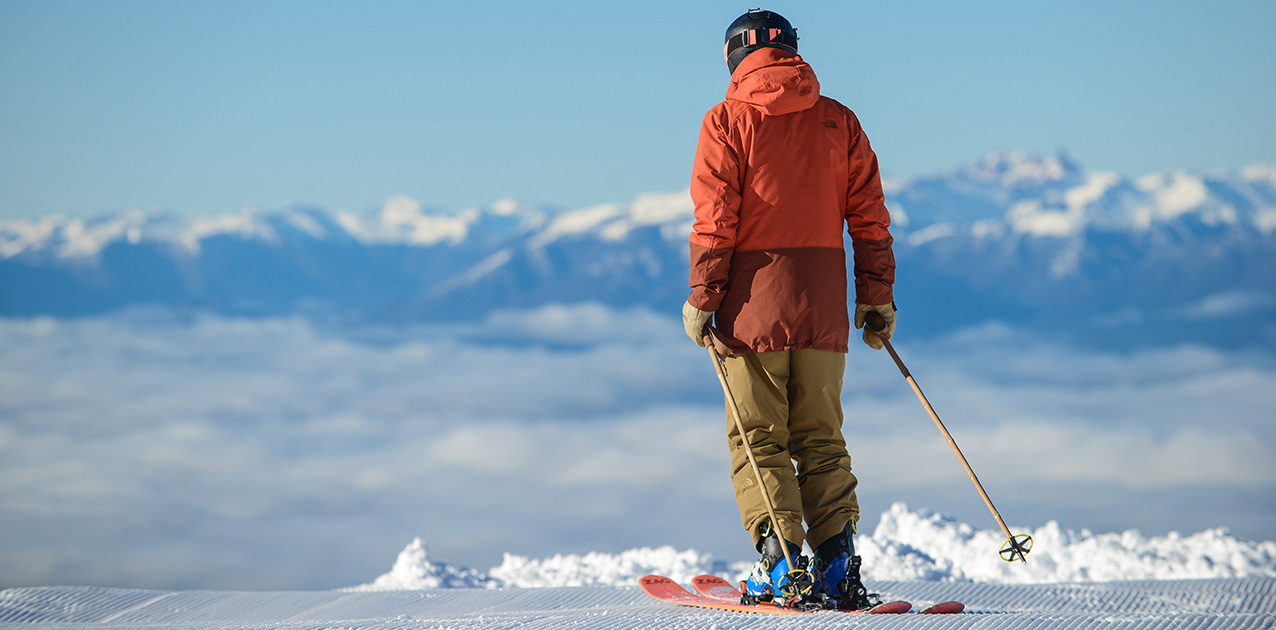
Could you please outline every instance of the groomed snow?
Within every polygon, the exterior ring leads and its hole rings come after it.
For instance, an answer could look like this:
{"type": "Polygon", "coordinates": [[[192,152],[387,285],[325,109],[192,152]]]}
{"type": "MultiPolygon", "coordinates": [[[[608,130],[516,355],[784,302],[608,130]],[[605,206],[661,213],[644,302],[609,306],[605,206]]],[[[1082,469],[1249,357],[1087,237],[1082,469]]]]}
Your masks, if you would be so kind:
{"type": "Polygon", "coordinates": [[[22,588],[0,592],[0,627],[38,630],[73,627],[108,630],[130,628],[167,628],[175,630],[270,628],[276,630],[325,629],[367,630],[396,629],[464,630],[474,629],[675,630],[721,630],[729,628],[761,628],[810,629],[858,626],[920,630],[959,628],[1031,628],[1050,630],[1081,628],[1167,628],[1194,629],[1271,628],[1276,620],[1276,578],[1249,578],[1181,581],[1139,581],[1079,584],[1015,585],[977,583],[885,582],[875,585],[884,598],[907,600],[917,608],[952,598],[966,603],[966,611],[958,615],[849,616],[838,612],[803,616],[780,616],[711,611],[670,605],[651,600],[635,587],[562,587],[539,589],[459,589],[365,592],[286,592],[151,591],[81,587],[22,588]]]}

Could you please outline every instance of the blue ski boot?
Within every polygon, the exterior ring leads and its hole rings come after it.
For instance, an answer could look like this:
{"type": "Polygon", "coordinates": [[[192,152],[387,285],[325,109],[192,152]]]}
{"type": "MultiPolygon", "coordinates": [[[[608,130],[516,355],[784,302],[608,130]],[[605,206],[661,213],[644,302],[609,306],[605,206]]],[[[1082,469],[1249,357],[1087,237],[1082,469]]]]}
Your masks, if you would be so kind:
{"type": "Polygon", "coordinates": [[[801,547],[785,541],[766,522],[763,526],[763,537],[758,546],[762,556],[755,564],[745,583],[742,595],[742,603],[749,604],[772,602],[787,606],[799,607],[814,591],[814,578],[808,569],[809,559],[801,554],[801,547]],[[781,545],[786,545],[796,567],[790,567],[781,545]]]}
{"type": "Polygon", "coordinates": [[[816,591],[835,607],[841,610],[865,610],[880,603],[875,594],[869,594],[861,580],[860,573],[861,557],[855,554],[853,545],[854,523],[849,521],[843,531],[815,548],[814,571],[816,591]]]}

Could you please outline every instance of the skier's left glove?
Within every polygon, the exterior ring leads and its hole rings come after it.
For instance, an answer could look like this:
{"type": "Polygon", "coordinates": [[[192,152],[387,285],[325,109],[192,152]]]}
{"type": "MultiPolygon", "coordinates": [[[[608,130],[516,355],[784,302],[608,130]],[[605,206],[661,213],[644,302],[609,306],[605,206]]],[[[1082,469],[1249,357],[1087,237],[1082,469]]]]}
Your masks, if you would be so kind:
{"type": "Polygon", "coordinates": [[[698,345],[705,347],[704,337],[706,326],[713,312],[703,311],[693,306],[688,302],[682,307],[682,316],[685,330],[687,335],[698,345]]]}
{"type": "Polygon", "coordinates": [[[896,311],[894,303],[884,305],[874,306],[862,304],[857,305],[855,316],[855,327],[864,329],[862,337],[865,344],[875,350],[882,350],[884,345],[880,336],[865,326],[865,318],[867,313],[875,311],[882,317],[886,324],[882,334],[886,339],[892,338],[896,325],[896,311]]]}

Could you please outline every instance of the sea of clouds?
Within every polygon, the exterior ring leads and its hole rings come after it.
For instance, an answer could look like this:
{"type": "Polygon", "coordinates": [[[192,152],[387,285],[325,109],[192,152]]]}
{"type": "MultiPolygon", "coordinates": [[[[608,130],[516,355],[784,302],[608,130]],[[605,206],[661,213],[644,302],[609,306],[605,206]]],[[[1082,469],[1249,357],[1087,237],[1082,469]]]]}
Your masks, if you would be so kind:
{"type": "MultiPolygon", "coordinates": [[[[329,324],[293,317],[247,319],[143,310],[85,319],[0,318],[0,586],[87,584],[148,588],[309,589],[365,584],[386,570],[386,561],[417,536],[429,542],[432,557],[468,567],[496,567],[508,553],[532,558],[674,545],[735,563],[754,555],[739,525],[727,475],[722,394],[704,352],[686,339],[675,314],[583,304],[500,312],[475,322],[388,328],[329,324]]],[[[904,316],[896,345],[1011,525],[1036,527],[1053,520],[1065,528],[1160,535],[1225,527],[1244,540],[1276,540],[1276,421],[1276,358],[1259,351],[1223,351],[1189,343],[1120,354],[1054,345],[994,322],[924,343],[910,342],[904,316]]],[[[867,520],[901,500],[988,527],[992,518],[888,356],[858,346],[849,354],[844,394],[848,436],[867,520]]]]}

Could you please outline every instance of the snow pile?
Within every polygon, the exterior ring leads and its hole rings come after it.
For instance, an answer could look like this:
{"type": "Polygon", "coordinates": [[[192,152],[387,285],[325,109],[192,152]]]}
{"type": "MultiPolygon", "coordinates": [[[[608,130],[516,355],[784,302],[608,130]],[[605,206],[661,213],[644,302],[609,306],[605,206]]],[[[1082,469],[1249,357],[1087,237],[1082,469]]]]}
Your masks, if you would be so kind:
{"type": "Polygon", "coordinates": [[[443,563],[432,562],[428,556],[428,550],[420,538],[415,538],[398,556],[390,572],[380,576],[372,583],[347,589],[357,591],[412,590],[443,588],[471,588],[494,587],[499,585],[482,574],[466,568],[455,568],[443,563]]]}
{"type": "Polygon", "coordinates": [[[658,548],[638,548],[615,554],[594,552],[583,555],[559,555],[539,560],[506,553],[501,565],[491,570],[490,576],[509,587],[541,587],[607,585],[633,585],[642,576],[650,574],[664,575],[680,582],[688,582],[695,576],[711,572],[715,566],[711,556],[694,550],[678,551],[668,545],[658,548]]]}
{"type": "Polygon", "coordinates": [[[650,574],[660,574],[685,582],[697,575],[709,573],[722,565],[715,565],[711,556],[694,550],[678,551],[670,546],[632,549],[618,554],[594,552],[583,555],[567,554],[538,559],[506,553],[502,564],[494,568],[486,575],[469,569],[459,569],[429,560],[427,550],[418,537],[400,553],[391,571],[378,577],[374,582],[345,590],[356,591],[411,590],[438,588],[499,588],[503,587],[524,588],[633,585],[640,577],[650,574]]]}
{"type": "Polygon", "coordinates": [[[999,530],[974,530],[970,525],[924,510],[910,512],[905,504],[896,503],[883,515],[873,535],[857,537],[857,547],[864,559],[864,577],[874,580],[955,580],[1003,583],[1085,582],[1142,579],[1231,578],[1255,576],[1276,576],[1276,542],[1250,542],[1237,539],[1222,529],[1212,529],[1184,537],[1174,532],[1162,537],[1146,537],[1134,530],[1118,533],[1095,534],[1087,530],[1064,530],[1054,520],[1035,530],[1011,530],[1031,535],[1035,543],[1026,563],[1002,561],[997,553],[1006,538],[999,530]]]}
{"type": "MultiPolygon", "coordinates": [[[[1276,542],[1250,542],[1237,539],[1222,529],[1212,529],[1184,537],[1174,532],[1162,537],[1146,537],[1133,530],[1106,534],[1061,529],[1055,521],[1031,531],[1013,529],[1032,536],[1035,543],[1026,563],[1002,561],[997,553],[1005,539],[998,530],[976,530],[969,525],[926,510],[910,511],[904,503],[896,503],[883,514],[874,533],[856,537],[857,551],[863,556],[865,581],[955,581],[1014,584],[1019,583],[1102,582],[1115,580],[1276,577],[1276,542]]],[[[671,547],[633,549],[617,554],[594,552],[583,555],[557,555],[540,560],[506,553],[502,564],[485,574],[430,561],[419,537],[401,552],[391,571],[372,582],[349,590],[405,590],[464,587],[519,588],[633,585],[640,576],[655,573],[685,584],[698,574],[713,573],[740,580],[751,565],[749,561],[726,563],[694,550],[678,551],[671,547]]]]}

